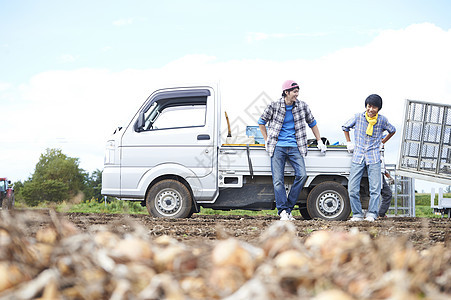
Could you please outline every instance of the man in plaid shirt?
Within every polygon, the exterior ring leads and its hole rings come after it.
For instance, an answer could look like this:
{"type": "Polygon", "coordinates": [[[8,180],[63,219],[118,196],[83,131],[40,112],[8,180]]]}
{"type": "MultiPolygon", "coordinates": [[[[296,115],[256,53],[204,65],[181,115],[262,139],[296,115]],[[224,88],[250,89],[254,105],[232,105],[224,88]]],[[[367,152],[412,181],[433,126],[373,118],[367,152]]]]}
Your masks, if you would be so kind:
{"type": "Polygon", "coordinates": [[[307,178],[305,167],[304,158],[307,154],[307,145],[306,124],[311,128],[315,137],[318,142],[318,147],[322,153],[326,153],[326,147],[322,141],[320,135],[316,122],[307,104],[297,99],[299,95],[299,85],[291,80],[287,80],[282,86],[282,98],[269,104],[266,108],[258,121],[259,127],[265,140],[265,147],[271,158],[271,165],[276,205],[281,220],[294,220],[291,212],[294,208],[301,190],[307,178]],[[287,160],[289,161],[295,171],[295,178],[288,195],[286,194],[284,182],[284,174],[285,164],[287,160]],[[268,130],[265,128],[268,123],[268,130]]]}
{"type": "Polygon", "coordinates": [[[382,99],[379,95],[371,94],[365,101],[366,112],[356,114],[342,126],[347,143],[348,152],[354,152],[352,160],[349,180],[348,185],[348,190],[353,216],[350,221],[361,221],[364,217],[360,197],[360,183],[365,169],[367,169],[370,193],[370,198],[368,210],[365,220],[372,222],[377,218],[379,207],[381,191],[381,152],[382,144],[384,144],[395,134],[396,130],[394,126],[390,124],[385,116],[378,114],[382,106],[382,99]],[[349,132],[353,127],[355,130],[355,146],[351,141],[349,132]],[[385,137],[381,136],[385,130],[390,133],[385,137]]]}

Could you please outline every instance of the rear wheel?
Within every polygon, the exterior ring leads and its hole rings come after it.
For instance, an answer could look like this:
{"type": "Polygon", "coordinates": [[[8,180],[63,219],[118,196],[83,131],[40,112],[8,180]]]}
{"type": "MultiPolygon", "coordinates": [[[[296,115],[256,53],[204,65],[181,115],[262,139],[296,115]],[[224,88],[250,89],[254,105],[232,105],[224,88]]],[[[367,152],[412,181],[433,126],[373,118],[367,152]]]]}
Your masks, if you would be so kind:
{"type": "Polygon", "coordinates": [[[157,183],[150,189],[146,199],[146,206],[150,215],[156,217],[179,218],[185,218],[191,216],[192,200],[190,192],[184,184],[178,181],[170,179],[166,179],[157,183]]]}
{"type": "Polygon", "coordinates": [[[313,218],[319,218],[327,220],[346,220],[349,216],[351,211],[348,193],[345,187],[336,182],[331,181],[327,181],[318,185],[312,189],[307,198],[307,208],[309,215],[313,218]]]}

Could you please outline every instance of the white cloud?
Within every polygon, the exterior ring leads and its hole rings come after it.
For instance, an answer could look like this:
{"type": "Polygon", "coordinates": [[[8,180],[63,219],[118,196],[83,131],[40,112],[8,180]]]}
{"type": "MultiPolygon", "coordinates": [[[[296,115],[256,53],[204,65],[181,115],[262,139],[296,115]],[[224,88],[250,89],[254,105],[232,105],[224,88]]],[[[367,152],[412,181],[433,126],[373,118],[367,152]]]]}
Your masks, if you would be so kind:
{"type": "MultiPolygon", "coordinates": [[[[260,105],[262,92],[272,99],[280,97],[282,82],[287,79],[297,80],[301,87],[301,98],[307,102],[316,118],[322,135],[334,142],[344,142],[341,125],[356,112],[363,111],[365,98],[372,93],[379,93],[384,101],[382,112],[397,127],[398,132],[387,146],[387,163],[395,163],[401,134],[404,100],[407,98],[451,104],[451,30],[445,31],[431,24],[411,25],[403,30],[382,31],[372,42],[365,46],[341,50],[317,60],[272,61],[268,60],[235,60],[220,62],[215,57],[206,55],[188,55],[157,69],[112,71],[99,69],[82,69],[70,71],[52,71],[36,74],[27,84],[15,89],[15,99],[23,104],[12,108],[2,120],[5,129],[9,134],[8,148],[4,141],[0,142],[0,166],[10,166],[4,172],[14,174],[15,179],[25,179],[32,172],[40,154],[48,147],[60,147],[68,155],[80,158],[82,168],[91,171],[102,168],[104,142],[116,126],[127,124],[149,94],[156,88],[184,82],[198,82],[220,80],[222,96],[222,109],[227,111],[231,121],[240,118],[249,125],[255,125],[255,111],[248,115],[244,110],[260,105]],[[11,165],[9,161],[21,161],[20,169],[11,165]]],[[[224,119],[221,127],[225,129],[224,119]]],[[[240,130],[245,133],[243,125],[240,130]]]]}

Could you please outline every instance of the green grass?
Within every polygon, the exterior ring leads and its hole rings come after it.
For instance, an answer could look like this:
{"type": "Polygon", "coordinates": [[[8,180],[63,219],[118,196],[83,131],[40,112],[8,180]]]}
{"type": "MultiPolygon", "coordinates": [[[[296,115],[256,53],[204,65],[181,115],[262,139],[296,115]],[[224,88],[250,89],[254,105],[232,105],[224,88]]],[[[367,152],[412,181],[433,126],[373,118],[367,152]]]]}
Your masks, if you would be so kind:
{"type": "Polygon", "coordinates": [[[147,209],[141,205],[139,201],[130,201],[114,200],[105,204],[104,202],[98,202],[94,200],[89,200],[84,202],[77,204],[72,205],[64,203],[57,205],[56,210],[62,212],[71,212],[94,213],[113,213],[121,214],[119,213],[138,214],[148,214],[147,209]]]}
{"type": "MultiPolygon", "coordinates": [[[[89,201],[85,201],[78,204],[72,204],[64,202],[60,204],[46,204],[44,203],[34,208],[47,208],[51,207],[60,212],[71,212],[94,213],[141,214],[148,214],[147,209],[141,205],[139,201],[133,201],[113,200],[107,203],[91,200],[89,201]]],[[[277,216],[277,210],[264,210],[260,211],[238,210],[222,211],[224,210],[215,210],[207,208],[201,208],[200,215],[231,215],[264,216],[266,215],[277,216]]],[[[430,206],[430,194],[421,194],[417,193],[415,196],[416,208],[416,217],[437,218],[442,217],[439,215],[435,215],[432,208],[430,206]]],[[[299,210],[296,209],[292,212],[295,217],[300,215],[299,210]]],[[[23,204],[16,203],[16,207],[25,208],[23,204]]],[[[451,192],[443,196],[447,198],[451,198],[451,192]]],[[[436,204],[438,197],[436,194],[436,204]]]]}
{"type": "Polygon", "coordinates": [[[439,218],[442,216],[440,215],[436,215],[433,213],[433,209],[432,209],[429,204],[428,206],[416,205],[415,212],[416,213],[416,217],[433,218],[439,218]]]}
{"type": "MultiPolygon", "coordinates": [[[[442,215],[436,215],[433,213],[433,209],[431,207],[431,195],[426,193],[416,193],[415,196],[415,208],[416,217],[438,218],[442,217],[440,216],[442,215]]],[[[451,198],[451,193],[447,193],[442,196],[446,198],[451,198]]],[[[435,205],[439,204],[438,203],[438,196],[436,193],[435,198],[435,205]]]]}

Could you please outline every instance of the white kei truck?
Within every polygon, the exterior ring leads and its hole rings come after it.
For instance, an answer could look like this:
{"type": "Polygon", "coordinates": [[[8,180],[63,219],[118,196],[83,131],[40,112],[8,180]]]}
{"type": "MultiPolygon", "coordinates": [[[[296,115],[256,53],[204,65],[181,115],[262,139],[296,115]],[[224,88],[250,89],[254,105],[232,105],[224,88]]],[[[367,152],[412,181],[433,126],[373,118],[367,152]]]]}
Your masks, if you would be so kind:
{"type": "MultiPolygon", "coordinates": [[[[219,210],[271,210],[275,208],[275,200],[271,172],[270,158],[263,144],[248,143],[234,144],[221,143],[221,121],[220,96],[216,87],[208,86],[191,86],[156,90],[150,95],[127,126],[117,128],[107,142],[102,180],[102,194],[125,200],[134,200],[146,205],[149,213],[152,217],[185,218],[199,211],[201,207],[219,210]]],[[[351,211],[347,188],[352,155],[342,146],[329,146],[324,156],[316,146],[310,145],[305,161],[308,178],[299,196],[297,204],[304,219],[318,218],[329,220],[347,220],[351,211]]],[[[369,198],[367,181],[364,177],[361,184],[361,196],[363,208],[367,207],[369,198]]],[[[288,192],[294,178],[294,171],[288,162],[285,171],[285,184],[288,192]]]]}

